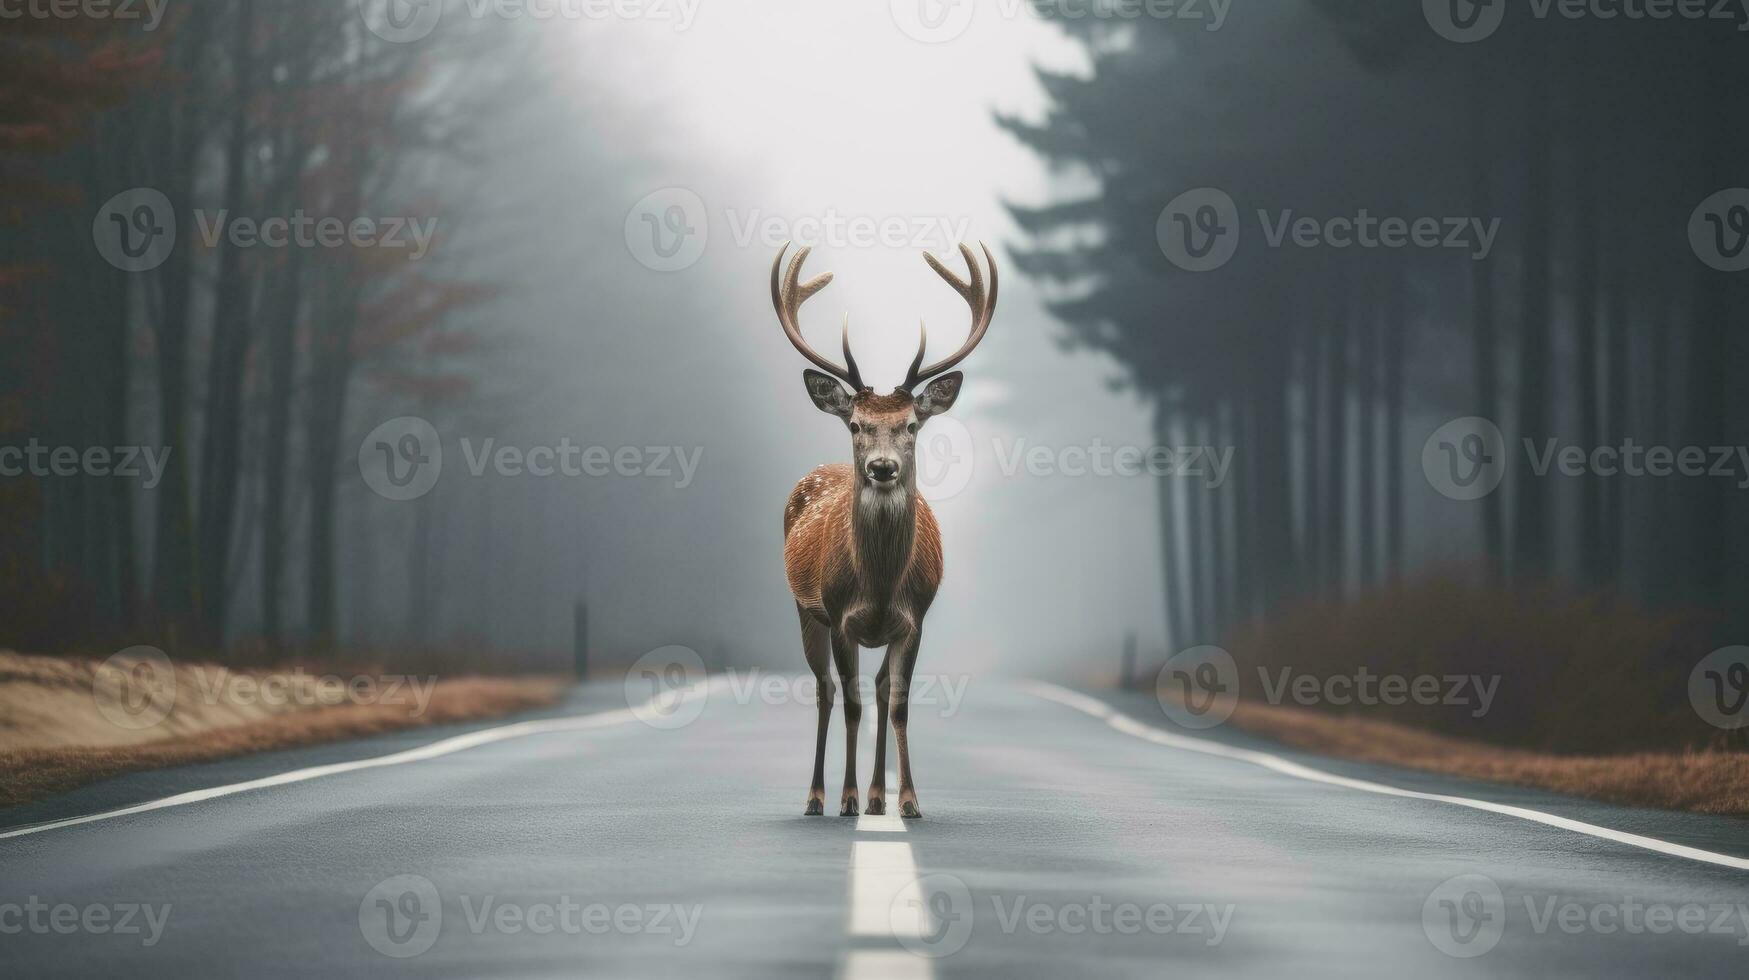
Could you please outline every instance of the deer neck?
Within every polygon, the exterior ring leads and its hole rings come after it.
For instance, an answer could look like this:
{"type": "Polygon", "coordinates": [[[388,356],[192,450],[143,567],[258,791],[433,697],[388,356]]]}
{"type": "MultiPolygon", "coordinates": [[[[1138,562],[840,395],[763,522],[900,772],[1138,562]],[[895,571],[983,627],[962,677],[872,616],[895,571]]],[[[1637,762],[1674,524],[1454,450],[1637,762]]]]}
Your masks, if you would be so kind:
{"type": "Polygon", "coordinates": [[[859,488],[854,498],[851,523],[856,569],[864,593],[872,597],[888,597],[896,591],[909,565],[915,536],[915,516],[914,489],[908,485],[896,492],[879,492],[866,488],[859,488]]]}

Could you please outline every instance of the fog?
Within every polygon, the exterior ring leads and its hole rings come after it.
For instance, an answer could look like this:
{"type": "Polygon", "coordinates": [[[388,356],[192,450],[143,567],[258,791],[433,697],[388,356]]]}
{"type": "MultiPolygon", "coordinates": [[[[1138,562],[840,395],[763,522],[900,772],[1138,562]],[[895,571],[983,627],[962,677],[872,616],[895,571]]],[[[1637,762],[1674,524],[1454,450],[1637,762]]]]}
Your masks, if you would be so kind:
{"type": "Polygon", "coordinates": [[[944,532],[947,570],[922,655],[933,668],[1111,680],[1128,637],[1149,658],[1274,626],[1304,606],[1396,608],[1391,589],[1445,596],[1448,575],[1495,595],[1592,597],[1742,626],[1749,505],[1735,483],[1746,356],[1737,338],[1748,227],[1735,22],[1598,18],[1572,5],[1453,21],[1442,6],[1322,0],[1227,4],[681,2],[531,5],[463,0],[190,0],[157,24],[29,21],[5,38],[12,92],[78,78],[61,103],[17,102],[0,234],[0,451],[141,449],[169,460],[160,480],[118,480],[87,465],[0,475],[8,576],[0,594],[1,644],[56,653],[159,643],[181,657],[449,657],[464,669],[570,668],[581,602],[589,660],[605,668],[678,644],[717,664],[802,669],[779,532],[785,495],[815,465],[850,459],[845,426],[812,406],[768,295],[771,264],[786,242],[813,247],[806,271],[836,277],[800,314],[811,344],[832,353],[846,315],[863,372],[879,390],[898,384],[924,321],[936,358],[962,343],[970,313],[921,258],[986,242],[1001,268],[1001,302],[953,412],[925,427],[918,472],[944,532]],[[1606,470],[1638,448],[1725,453],[1723,474],[1606,470]]]}
{"type": "MultiPolygon", "coordinates": [[[[498,203],[477,219],[503,238],[500,274],[517,284],[484,313],[517,348],[535,351],[503,419],[445,428],[445,472],[432,501],[444,514],[443,570],[433,635],[492,637],[509,646],[568,650],[572,595],[588,599],[594,647],[611,660],[676,643],[747,665],[800,670],[799,640],[781,561],[781,507],[792,485],[816,465],[850,459],[842,423],[813,409],[800,382],[804,361],[783,338],[769,300],[769,266],[786,240],[816,246],[807,271],[837,278],[802,314],[811,343],[830,352],[847,313],[865,376],[881,390],[897,385],[915,348],[920,318],[930,325],[932,358],[955,350],[970,327],[966,307],[921,261],[925,248],[959,266],[957,241],[989,243],[1006,273],[995,327],[969,363],[967,389],[952,415],[924,434],[944,486],[929,494],[944,530],[948,575],[930,619],[929,659],[943,670],[1029,670],[1084,661],[1110,672],[1126,632],[1161,643],[1157,549],[1155,488],[1145,476],[1068,476],[1014,462],[1029,447],[1074,450],[1151,445],[1147,412],[1132,395],[1111,390],[1117,369],[1103,356],[1068,352],[1030,282],[1009,268],[1001,247],[1015,234],[1002,202],[1041,199],[1053,179],[1040,162],[994,124],[993,111],[1035,115],[1043,110],[1033,63],[1072,68],[1083,60],[1061,35],[1030,17],[989,20],[950,44],[922,45],[896,30],[883,7],[782,2],[709,8],[684,32],[662,23],[542,23],[539,41],[555,81],[502,122],[486,192],[498,203]],[[460,438],[520,446],[677,447],[700,455],[695,479],[609,476],[473,476],[457,464],[460,438]],[[652,271],[639,258],[654,256],[639,218],[680,189],[696,195],[705,212],[698,258],[677,272],[652,271]]],[[[354,630],[397,618],[396,572],[378,566],[385,589],[348,609],[354,630]]],[[[407,505],[376,500],[362,483],[350,480],[347,495],[379,530],[408,520],[407,505]]]]}

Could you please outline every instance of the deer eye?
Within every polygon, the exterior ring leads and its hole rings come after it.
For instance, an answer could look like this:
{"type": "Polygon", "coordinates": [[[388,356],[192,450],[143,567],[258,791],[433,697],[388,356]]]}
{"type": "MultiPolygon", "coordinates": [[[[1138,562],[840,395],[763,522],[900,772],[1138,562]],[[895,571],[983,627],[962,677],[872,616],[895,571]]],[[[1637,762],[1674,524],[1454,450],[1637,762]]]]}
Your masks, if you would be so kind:
{"type": "Polygon", "coordinates": [[[919,426],[917,422],[910,422],[906,428],[907,432],[914,435],[919,431],[919,426]]]}
{"type": "Polygon", "coordinates": [[[858,423],[852,422],[849,425],[849,431],[853,434],[859,434],[861,430],[861,427],[858,423]]]}

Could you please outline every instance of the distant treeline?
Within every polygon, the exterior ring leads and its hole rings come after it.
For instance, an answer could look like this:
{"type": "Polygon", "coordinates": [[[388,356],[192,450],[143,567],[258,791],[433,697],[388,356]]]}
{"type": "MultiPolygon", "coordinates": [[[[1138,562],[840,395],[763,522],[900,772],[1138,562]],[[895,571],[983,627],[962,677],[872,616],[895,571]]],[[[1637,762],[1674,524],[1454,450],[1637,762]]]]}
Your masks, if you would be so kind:
{"type": "Polygon", "coordinates": [[[0,644],[45,651],[118,640],[217,650],[237,606],[250,608],[250,635],[321,652],[337,639],[337,478],[357,451],[347,420],[361,402],[439,412],[477,396],[469,371],[481,339],[468,311],[493,293],[492,284],[464,280],[389,223],[451,239],[468,216],[448,201],[436,228],[435,181],[470,168],[480,123],[492,117],[528,60],[506,49],[508,34],[448,33],[417,43],[393,43],[355,0],[191,0],[171,5],[162,23],[99,17],[8,19],[0,43],[0,447],[147,447],[166,458],[151,493],[81,462],[77,472],[0,481],[0,644]],[[169,219],[177,225],[176,247],[153,254],[169,219]],[[299,235],[300,247],[248,247],[274,236],[299,235]],[[143,187],[158,196],[115,196],[143,187]]]}
{"type": "Polygon", "coordinates": [[[1092,189],[1045,205],[1012,208],[1028,236],[1017,264],[1046,285],[1073,344],[1109,353],[1124,367],[1124,382],[1151,400],[1162,444],[1236,446],[1235,478],[1217,491],[1187,480],[1160,482],[1167,611],[1176,646],[1206,643],[1290,600],[1354,594],[1410,573],[1414,511],[1450,515],[1474,528],[1467,557],[1501,587],[1548,580],[1747,616],[1749,475],[1649,479],[1534,475],[1524,445],[1726,447],[1749,443],[1747,274],[1719,270],[1749,242],[1749,194],[1697,213],[1718,192],[1749,186],[1749,40],[1732,21],[1534,18],[1530,6],[1510,5],[1491,35],[1434,23],[1436,5],[1350,0],[1293,0],[1236,10],[1219,32],[1176,19],[1076,17],[1043,0],[1034,6],[1086,47],[1092,72],[1040,72],[1052,106],[1043,119],[1000,119],[1021,141],[1092,189]],[[1500,490],[1470,502],[1445,501],[1422,475],[1421,445],[1439,423],[1472,415],[1498,423],[1511,462],[1500,490]],[[1363,212],[1372,219],[1438,219],[1422,242],[1355,240],[1363,212]],[[1193,195],[1187,217],[1160,225],[1163,208],[1201,188],[1216,188],[1236,203],[1236,215],[1193,195]],[[1231,260],[1213,269],[1212,236],[1235,220],[1242,236],[1231,260]],[[1203,256],[1168,258],[1173,235],[1203,256]]]}

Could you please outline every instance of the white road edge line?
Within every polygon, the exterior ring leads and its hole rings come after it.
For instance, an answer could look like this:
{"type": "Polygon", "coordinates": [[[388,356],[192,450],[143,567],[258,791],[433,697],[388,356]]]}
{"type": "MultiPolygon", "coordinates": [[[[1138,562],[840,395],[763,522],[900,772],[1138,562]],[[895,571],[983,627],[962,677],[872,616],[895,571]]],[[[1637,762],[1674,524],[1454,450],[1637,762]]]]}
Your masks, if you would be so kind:
{"type": "MultiPolygon", "coordinates": [[[[624,708],[587,715],[522,722],[466,733],[412,749],[372,758],[305,768],[237,783],[201,789],[122,808],[58,820],[0,832],[0,841],[132,815],[196,803],[255,790],[298,783],[339,774],[429,760],[489,744],[536,735],[609,727],[638,719],[640,709],[624,708]]],[[[696,682],[678,695],[680,701],[664,702],[663,710],[670,711],[676,705],[705,695],[722,681],[696,682]]]]}
{"type": "Polygon", "coordinates": [[[1137,722],[1097,699],[1043,681],[1025,681],[1019,686],[1038,697],[1070,707],[1103,721],[1119,732],[1170,747],[1247,762],[1294,778],[1388,796],[1439,802],[1509,816],[1674,857],[1740,870],[1749,870],[1749,859],[1718,853],[1595,825],[1535,810],[1463,797],[1419,792],[1327,773],[1263,752],[1224,745],[1211,740],[1177,735],[1137,722]]]}

